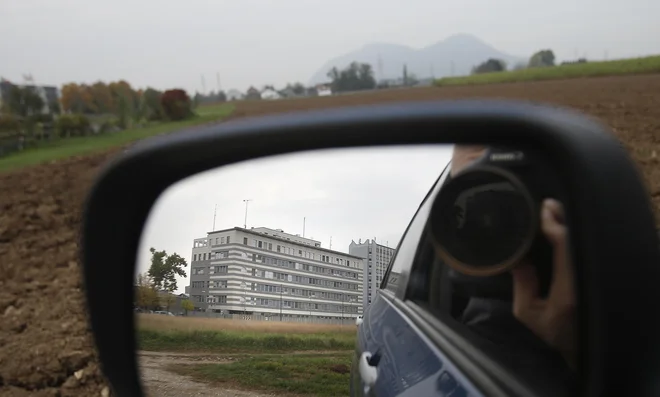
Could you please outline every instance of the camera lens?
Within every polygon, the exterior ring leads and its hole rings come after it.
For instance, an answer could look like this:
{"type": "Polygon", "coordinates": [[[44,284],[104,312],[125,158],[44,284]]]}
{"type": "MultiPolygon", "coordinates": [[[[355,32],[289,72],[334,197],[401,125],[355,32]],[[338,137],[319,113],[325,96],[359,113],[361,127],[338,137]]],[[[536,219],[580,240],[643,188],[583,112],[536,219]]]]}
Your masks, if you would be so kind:
{"type": "Polygon", "coordinates": [[[504,270],[525,254],[533,239],[535,224],[533,205],[528,192],[515,176],[502,172],[482,169],[467,171],[450,180],[440,191],[432,209],[430,219],[430,227],[435,243],[444,261],[458,270],[476,275],[491,275],[504,270]]]}

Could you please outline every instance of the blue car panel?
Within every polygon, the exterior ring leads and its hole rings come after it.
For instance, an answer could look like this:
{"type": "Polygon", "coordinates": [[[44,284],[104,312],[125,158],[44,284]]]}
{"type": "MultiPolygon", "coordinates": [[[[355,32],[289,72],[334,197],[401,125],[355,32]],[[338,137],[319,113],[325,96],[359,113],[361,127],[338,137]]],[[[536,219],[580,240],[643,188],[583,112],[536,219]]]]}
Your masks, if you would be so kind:
{"type": "Polygon", "coordinates": [[[380,397],[401,396],[445,396],[450,397],[483,396],[445,355],[432,345],[429,341],[411,321],[404,317],[391,301],[380,292],[369,307],[362,324],[358,329],[357,344],[358,354],[354,360],[353,387],[353,396],[364,396],[364,384],[360,378],[357,361],[361,352],[379,353],[381,357],[377,367],[378,379],[367,395],[380,397]]]}

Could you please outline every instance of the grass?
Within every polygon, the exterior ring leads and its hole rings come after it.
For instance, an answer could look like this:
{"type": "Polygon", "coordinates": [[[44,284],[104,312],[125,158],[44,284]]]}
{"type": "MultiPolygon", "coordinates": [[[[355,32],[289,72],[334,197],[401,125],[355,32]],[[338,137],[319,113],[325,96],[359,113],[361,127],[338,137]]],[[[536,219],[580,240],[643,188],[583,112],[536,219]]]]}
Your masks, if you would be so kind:
{"type": "Polygon", "coordinates": [[[640,58],[573,64],[541,68],[532,68],[515,71],[498,72],[456,77],[449,77],[436,80],[435,85],[440,86],[507,83],[562,79],[640,74],[660,73],[660,56],[649,56],[640,58]]]}
{"type": "Polygon", "coordinates": [[[5,171],[79,155],[83,155],[118,147],[128,144],[135,141],[153,136],[174,132],[189,127],[219,120],[228,116],[234,109],[234,104],[221,104],[216,106],[201,107],[197,110],[198,116],[192,119],[178,122],[152,124],[143,128],[135,128],[115,133],[110,133],[97,136],[81,137],[66,139],[61,139],[43,144],[37,147],[13,154],[0,159],[0,171],[5,171]]]}
{"type": "Polygon", "coordinates": [[[138,322],[137,331],[139,348],[143,350],[160,351],[200,351],[220,353],[253,352],[280,352],[330,350],[354,350],[356,333],[355,327],[347,327],[306,324],[199,318],[173,317],[145,314],[141,314],[137,316],[138,322]]]}
{"type": "Polygon", "coordinates": [[[195,379],[212,383],[252,390],[256,390],[269,392],[324,397],[349,396],[350,371],[352,352],[338,354],[318,356],[308,355],[296,355],[280,356],[262,355],[245,358],[234,362],[223,364],[168,365],[167,369],[178,374],[190,376],[195,379]]]}

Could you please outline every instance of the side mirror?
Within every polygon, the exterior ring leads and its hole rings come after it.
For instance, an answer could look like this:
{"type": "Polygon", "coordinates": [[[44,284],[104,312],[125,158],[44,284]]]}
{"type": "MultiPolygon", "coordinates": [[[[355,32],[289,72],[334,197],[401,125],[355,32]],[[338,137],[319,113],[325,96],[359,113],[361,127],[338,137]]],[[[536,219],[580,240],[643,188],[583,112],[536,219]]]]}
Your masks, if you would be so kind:
{"type": "MultiPolygon", "coordinates": [[[[604,127],[572,111],[524,103],[501,101],[455,101],[451,102],[407,103],[297,113],[236,121],[145,141],[109,164],[96,181],[86,203],[82,233],[82,258],[91,323],[104,371],[118,396],[142,395],[136,355],[136,316],[153,316],[146,307],[136,314],[134,283],[138,259],[144,254],[141,239],[154,205],[170,186],[203,172],[249,161],[312,151],[448,144],[514,148],[542,160],[545,172],[520,179],[535,192],[542,192],[546,185],[555,186],[565,209],[563,222],[570,232],[565,255],[571,260],[576,309],[575,334],[577,348],[574,375],[582,396],[649,396],[657,394],[657,369],[660,365],[660,323],[652,316],[660,299],[660,250],[647,192],[627,154],[604,127]]],[[[508,273],[529,251],[550,259],[548,247],[536,242],[541,221],[534,217],[545,194],[524,196],[532,217],[520,220],[513,209],[505,222],[514,222],[521,234],[496,235],[488,229],[503,206],[497,205],[478,215],[475,228],[465,231],[463,215],[451,211],[472,201],[475,192],[490,189],[496,183],[477,172],[447,176],[449,167],[432,186],[397,248],[392,264],[383,276],[386,283],[367,314],[369,327],[359,327],[364,319],[354,317],[359,330],[357,344],[361,354],[391,344],[383,353],[372,389],[377,395],[387,378],[380,371],[394,371],[409,380],[398,385],[403,391],[440,373],[440,379],[452,379],[452,388],[471,390],[474,395],[544,395],[544,389],[516,375],[477,341],[456,330],[451,319],[427,314],[444,305],[445,282],[460,279],[453,288],[465,296],[504,300],[511,299],[511,284],[481,285],[484,278],[508,273]],[[416,349],[429,372],[421,376],[418,368],[405,368],[405,356],[397,356],[397,349],[416,349]],[[478,259],[468,241],[490,241],[487,237],[500,238],[501,244],[488,246],[478,259]],[[400,333],[371,338],[363,336],[380,324],[400,333]],[[402,322],[395,326],[386,323],[394,312],[402,322]],[[451,271],[462,273],[452,279],[451,271]]],[[[281,321],[284,310],[289,310],[281,285],[279,309],[263,319],[281,321]]],[[[235,287],[249,290],[239,281],[253,276],[236,268],[235,287]]],[[[186,317],[158,316],[159,321],[188,321],[186,317]]],[[[235,233],[252,233],[245,222],[235,233]]],[[[300,180],[286,186],[292,196],[300,180]]],[[[208,185],[209,189],[228,190],[226,185],[208,185]]],[[[378,172],[365,167],[353,173],[378,172]]],[[[541,278],[552,283],[552,271],[541,278]]],[[[207,308],[223,302],[207,301],[207,308]]],[[[450,157],[437,159],[444,166],[450,157]]],[[[235,261],[250,261],[236,254],[235,261]]],[[[231,312],[218,309],[218,317],[231,312]]],[[[495,199],[487,199],[482,202],[493,205],[495,199]]],[[[437,387],[450,387],[438,380],[437,387]]],[[[342,296],[339,306],[348,305],[342,296]]]]}

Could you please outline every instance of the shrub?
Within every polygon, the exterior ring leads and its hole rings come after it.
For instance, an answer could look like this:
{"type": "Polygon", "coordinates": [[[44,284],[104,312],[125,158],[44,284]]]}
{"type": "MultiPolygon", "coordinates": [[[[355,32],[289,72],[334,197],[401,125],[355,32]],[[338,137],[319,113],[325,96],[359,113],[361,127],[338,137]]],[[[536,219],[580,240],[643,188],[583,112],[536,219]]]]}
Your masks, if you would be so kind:
{"type": "Polygon", "coordinates": [[[193,115],[191,99],[184,90],[178,89],[171,89],[173,90],[168,90],[163,93],[160,99],[161,106],[166,117],[170,120],[176,121],[185,119],[193,115]]]}
{"type": "Polygon", "coordinates": [[[86,116],[82,115],[63,115],[57,118],[56,127],[57,135],[61,137],[67,137],[82,136],[87,135],[90,129],[90,121],[86,116]]]}
{"type": "Polygon", "coordinates": [[[16,133],[20,131],[21,127],[21,120],[17,117],[13,115],[9,114],[0,114],[0,132],[9,132],[16,133]]]}

